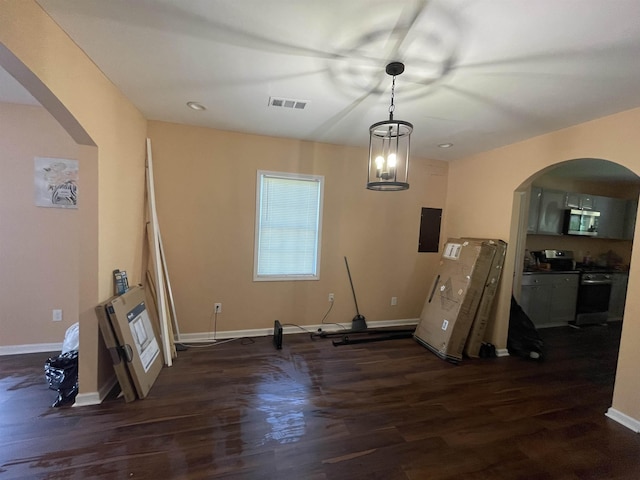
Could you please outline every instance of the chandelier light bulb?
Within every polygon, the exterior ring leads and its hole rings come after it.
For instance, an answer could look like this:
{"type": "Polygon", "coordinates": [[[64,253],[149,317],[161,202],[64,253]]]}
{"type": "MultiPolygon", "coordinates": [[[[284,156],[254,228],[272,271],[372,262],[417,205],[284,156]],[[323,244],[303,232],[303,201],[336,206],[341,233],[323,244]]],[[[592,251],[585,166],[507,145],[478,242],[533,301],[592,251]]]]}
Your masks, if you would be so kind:
{"type": "Polygon", "coordinates": [[[390,153],[387,160],[388,167],[393,168],[397,167],[396,166],[397,162],[396,154],[394,153],[390,153]]]}

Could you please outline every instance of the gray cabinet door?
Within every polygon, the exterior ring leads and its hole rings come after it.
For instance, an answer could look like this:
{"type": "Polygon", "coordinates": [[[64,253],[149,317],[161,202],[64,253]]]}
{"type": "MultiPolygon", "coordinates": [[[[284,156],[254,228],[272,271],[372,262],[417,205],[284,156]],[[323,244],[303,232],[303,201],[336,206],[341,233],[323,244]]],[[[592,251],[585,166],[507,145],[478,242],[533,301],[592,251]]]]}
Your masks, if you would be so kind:
{"type": "Polygon", "coordinates": [[[521,294],[521,306],[537,328],[565,325],[575,319],[579,277],[578,273],[566,274],[546,273],[534,274],[523,275],[521,294]]]}
{"type": "Polygon", "coordinates": [[[596,210],[600,207],[597,203],[596,197],[589,194],[580,194],[580,209],[587,210],[596,210]]]}
{"type": "Polygon", "coordinates": [[[537,233],[538,228],[540,207],[541,205],[542,189],[539,187],[531,187],[529,208],[527,233],[537,233]]]}
{"type": "Polygon", "coordinates": [[[537,234],[556,235],[561,235],[563,226],[566,196],[565,192],[552,190],[543,189],[542,193],[539,216],[538,229],[537,234]]]}
{"type": "Polygon", "coordinates": [[[565,207],[569,209],[577,209],[592,210],[596,210],[597,201],[595,196],[588,194],[572,192],[567,192],[565,199],[565,207]]]}
{"type": "Polygon", "coordinates": [[[608,312],[608,321],[615,321],[622,320],[623,318],[625,304],[628,279],[628,273],[615,273],[611,275],[612,279],[612,284],[608,312]]]}
{"type": "Polygon", "coordinates": [[[536,327],[545,327],[549,322],[549,312],[551,296],[551,285],[545,284],[536,284],[532,285],[522,285],[521,294],[521,307],[531,320],[536,327]]]}
{"type": "Polygon", "coordinates": [[[554,275],[551,293],[551,297],[549,318],[549,323],[557,325],[564,324],[575,320],[577,298],[578,294],[579,278],[579,274],[571,274],[569,275],[554,275]]]}
{"type": "Polygon", "coordinates": [[[636,221],[638,206],[638,200],[628,200],[626,205],[625,224],[623,232],[623,239],[631,240],[634,238],[634,234],[636,221]]]}
{"type": "Polygon", "coordinates": [[[598,196],[595,197],[600,215],[598,222],[598,238],[619,239],[624,238],[624,233],[627,205],[627,201],[623,199],[598,196]]]}

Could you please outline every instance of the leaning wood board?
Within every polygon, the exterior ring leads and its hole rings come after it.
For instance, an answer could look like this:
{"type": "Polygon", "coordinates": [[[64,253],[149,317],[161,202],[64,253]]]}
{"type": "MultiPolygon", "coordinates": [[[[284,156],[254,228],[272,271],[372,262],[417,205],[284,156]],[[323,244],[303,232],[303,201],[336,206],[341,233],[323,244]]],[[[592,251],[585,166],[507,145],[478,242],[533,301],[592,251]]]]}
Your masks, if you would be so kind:
{"type": "Polygon", "coordinates": [[[100,330],[106,346],[111,356],[117,379],[124,398],[127,403],[136,400],[136,395],[133,383],[126,362],[126,355],[124,346],[117,339],[109,316],[107,312],[107,305],[117,297],[114,296],[106,302],[104,302],[95,307],[100,330]]]}
{"type": "Polygon", "coordinates": [[[144,288],[140,286],[135,286],[122,295],[115,298],[107,303],[107,311],[118,340],[130,353],[130,359],[126,364],[139,397],[144,399],[148,394],[163,366],[163,362],[159,344],[155,335],[149,313],[146,308],[146,296],[144,288]]]}
{"type": "Polygon", "coordinates": [[[173,339],[169,332],[169,324],[165,293],[164,276],[162,270],[162,262],[160,256],[160,244],[159,235],[160,235],[155,202],[155,196],[151,145],[151,141],[148,137],[146,142],[147,150],[146,178],[147,188],[147,193],[151,231],[150,237],[152,241],[151,252],[151,256],[153,260],[156,289],[158,293],[157,300],[157,311],[162,334],[162,343],[166,366],[172,366],[172,359],[173,339]]]}

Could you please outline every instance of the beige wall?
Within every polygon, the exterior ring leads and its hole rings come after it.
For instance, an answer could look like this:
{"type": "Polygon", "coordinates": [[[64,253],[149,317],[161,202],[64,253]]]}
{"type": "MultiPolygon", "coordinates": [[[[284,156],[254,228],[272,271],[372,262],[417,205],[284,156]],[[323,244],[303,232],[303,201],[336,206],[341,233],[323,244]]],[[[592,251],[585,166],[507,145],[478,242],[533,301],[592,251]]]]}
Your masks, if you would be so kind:
{"type": "Polygon", "coordinates": [[[80,284],[78,298],[78,308],[81,330],[80,393],[96,392],[114,372],[99,339],[94,307],[97,303],[109,297],[112,291],[112,270],[118,268],[128,270],[132,282],[139,282],[144,228],[144,171],[146,120],[38,5],[33,0],[4,0],[0,5],[0,61],[37,98],[76,140],[97,145],[97,161],[94,147],[79,146],[79,156],[94,157],[93,171],[85,170],[87,174],[94,175],[98,184],[97,190],[85,194],[91,199],[88,208],[82,211],[85,223],[92,225],[82,233],[84,239],[79,250],[80,284]]]}
{"type": "MultiPolygon", "coordinates": [[[[79,319],[79,254],[81,218],[78,210],[36,207],[34,203],[34,157],[54,157],[78,160],[78,146],[46,110],[40,107],[5,104],[0,103],[0,206],[0,264],[3,272],[0,281],[0,346],[23,345],[45,343],[61,343],[68,327],[79,319]],[[63,322],[52,322],[52,312],[54,308],[63,310],[63,322]]],[[[90,175],[83,179],[84,170],[91,166],[80,161],[79,170],[81,180],[80,191],[96,189],[90,175]]]]}
{"type": "MultiPolygon", "coordinates": [[[[505,347],[508,324],[509,304],[515,260],[516,229],[512,227],[514,199],[514,191],[526,189],[539,173],[563,161],[580,158],[598,158],[616,162],[640,174],[640,138],[637,134],[637,126],[640,122],[640,109],[634,109],[489,152],[452,162],[449,169],[449,183],[446,207],[446,235],[468,235],[498,237],[511,242],[499,294],[496,323],[491,333],[492,341],[499,347],[505,347]]],[[[640,371],[637,367],[640,362],[640,297],[630,294],[627,299],[613,404],[614,408],[636,419],[640,419],[640,371]]],[[[631,259],[629,292],[636,291],[640,285],[640,258],[635,251],[631,259]]],[[[640,226],[640,222],[636,222],[636,239],[640,226]]]]}
{"type": "Polygon", "coordinates": [[[223,302],[223,312],[218,317],[218,331],[230,331],[273,327],[273,320],[301,325],[319,324],[328,307],[327,294],[335,292],[335,305],[326,322],[349,322],[356,315],[343,257],[348,258],[361,312],[369,320],[416,319],[421,311],[438,254],[417,252],[421,207],[442,208],[445,202],[447,166],[445,162],[413,159],[410,171],[410,189],[403,192],[375,192],[365,189],[367,153],[365,149],[258,136],[150,121],[149,133],[152,143],[159,221],[175,298],[181,333],[202,333],[212,331],[211,316],[214,302],[223,302]],[[253,282],[253,269],[256,175],[258,169],[324,175],[325,182],[320,273],[320,281],[253,282]],[[398,298],[397,306],[390,305],[392,295],[398,298]]]}

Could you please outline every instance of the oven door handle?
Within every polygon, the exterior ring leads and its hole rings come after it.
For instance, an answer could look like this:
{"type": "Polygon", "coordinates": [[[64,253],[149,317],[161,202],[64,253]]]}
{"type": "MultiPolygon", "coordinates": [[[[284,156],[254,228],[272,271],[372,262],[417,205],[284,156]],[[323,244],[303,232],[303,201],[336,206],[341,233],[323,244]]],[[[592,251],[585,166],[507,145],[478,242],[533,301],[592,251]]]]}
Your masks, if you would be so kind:
{"type": "Polygon", "coordinates": [[[582,280],[581,283],[583,285],[611,285],[613,281],[609,280],[582,280]]]}

